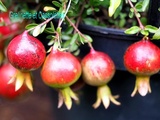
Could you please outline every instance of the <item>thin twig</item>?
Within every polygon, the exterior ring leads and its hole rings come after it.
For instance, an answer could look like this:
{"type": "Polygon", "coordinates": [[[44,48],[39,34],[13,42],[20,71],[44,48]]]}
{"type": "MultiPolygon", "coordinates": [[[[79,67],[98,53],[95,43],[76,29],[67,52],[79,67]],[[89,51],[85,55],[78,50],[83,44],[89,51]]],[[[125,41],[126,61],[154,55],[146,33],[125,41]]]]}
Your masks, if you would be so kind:
{"type": "Polygon", "coordinates": [[[87,40],[88,42],[89,47],[92,49],[93,49],[93,47],[91,43],[92,42],[89,42],[88,40],[78,29],[66,15],[67,22],[68,21],[72,27],[76,30],[78,34],[87,40]]]}
{"type": "Polygon", "coordinates": [[[131,0],[128,0],[129,4],[130,4],[131,8],[133,8],[135,16],[139,24],[139,26],[143,31],[144,27],[142,23],[137,14],[138,14],[137,10],[136,9],[132,3],[131,0]]]}

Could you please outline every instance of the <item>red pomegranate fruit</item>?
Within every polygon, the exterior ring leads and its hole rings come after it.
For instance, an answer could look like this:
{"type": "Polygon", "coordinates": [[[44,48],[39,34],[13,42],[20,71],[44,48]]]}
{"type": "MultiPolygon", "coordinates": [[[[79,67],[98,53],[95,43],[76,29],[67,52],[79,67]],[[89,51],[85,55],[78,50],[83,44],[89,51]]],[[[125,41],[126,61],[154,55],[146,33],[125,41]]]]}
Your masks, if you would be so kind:
{"type": "Polygon", "coordinates": [[[13,99],[18,98],[23,95],[25,95],[28,91],[27,87],[24,85],[18,90],[16,92],[15,88],[15,84],[11,83],[12,84],[8,84],[8,83],[12,77],[16,74],[17,70],[9,63],[4,63],[0,68],[0,78],[1,76],[0,81],[0,96],[1,96],[8,99],[13,99]]]}
{"type": "Polygon", "coordinates": [[[82,76],[85,82],[89,85],[98,87],[97,92],[97,100],[93,105],[94,108],[98,108],[100,106],[101,102],[102,101],[105,108],[107,109],[110,103],[110,99],[114,104],[119,105],[121,104],[113,98],[115,97],[113,96],[112,95],[110,89],[107,84],[112,78],[114,76],[115,72],[115,67],[114,63],[111,58],[107,54],[103,52],[97,51],[92,48],[88,54],[83,58],[81,63],[82,65],[82,76]]]}
{"type": "Polygon", "coordinates": [[[22,71],[31,71],[39,68],[43,63],[45,59],[46,53],[45,48],[41,42],[36,38],[30,35],[29,35],[27,31],[24,31],[23,33],[13,38],[9,44],[7,48],[7,56],[10,63],[16,68],[22,71]]]}
{"type": "Polygon", "coordinates": [[[157,73],[160,69],[160,50],[156,45],[151,42],[149,38],[143,38],[143,39],[137,42],[136,42],[128,47],[124,55],[124,64],[127,70],[131,73],[135,75],[136,75],[136,80],[135,87],[131,95],[132,97],[136,94],[137,90],[141,96],[145,96],[149,91],[150,94],[151,90],[150,85],[149,80],[150,82],[150,76],[157,73]]]}
{"type": "Polygon", "coordinates": [[[72,103],[71,97],[72,98],[75,100],[78,100],[78,98],[74,92],[70,89],[70,86],[76,82],[79,78],[81,74],[81,65],[77,58],[70,53],[68,52],[60,51],[56,49],[52,48],[52,49],[49,55],[47,56],[45,61],[41,70],[41,76],[44,83],[49,86],[59,90],[59,100],[58,107],[59,109],[62,105],[64,100],[65,106],[66,104],[67,109],[71,109],[72,103]]]}

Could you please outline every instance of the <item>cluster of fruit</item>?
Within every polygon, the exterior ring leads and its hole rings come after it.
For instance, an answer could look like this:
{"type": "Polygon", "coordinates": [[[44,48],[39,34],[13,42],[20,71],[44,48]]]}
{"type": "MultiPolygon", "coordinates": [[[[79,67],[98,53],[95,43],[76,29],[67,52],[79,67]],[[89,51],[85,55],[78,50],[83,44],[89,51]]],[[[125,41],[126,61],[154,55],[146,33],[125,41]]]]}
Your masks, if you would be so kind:
{"type": "MultiPolygon", "coordinates": [[[[112,60],[106,53],[94,50],[94,48],[90,46],[90,52],[80,60],[75,56],[71,53],[64,50],[58,47],[56,41],[47,56],[46,50],[43,44],[36,38],[29,34],[29,31],[25,30],[19,34],[15,33],[15,31],[19,31],[20,23],[12,23],[9,19],[8,13],[3,13],[0,15],[1,19],[1,23],[5,23],[0,27],[0,31],[2,36],[0,39],[1,51],[1,56],[6,56],[1,58],[0,77],[1,75],[0,84],[0,95],[9,98],[15,98],[29,91],[33,91],[33,84],[31,72],[40,68],[41,70],[41,77],[44,83],[49,86],[59,91],[59,100],[58,107],[61,107],[64,101],[67,108],[71,110],[72,104],[72,99],[79,101],[78,95],[71,90],[71,85],[78,81],[81,75],[86,84],[97,87],[97,99],[93,106],[94,108],[98,108],[102,102],[106,109],[109,107],[110,101],[117,105],[121,104],[116,100],[117,96],[113,96],[109,87],[107,84],[113,77],[115,73],[116,69],[114,64],[112,60]],[[9,43],[6,49],[3,45],[6,39],[5,35],[6,36],[13,35],[12,38],[13,38],[9,43]]],[[[137,76],[135,88],[131,96],[134,96],[137,91],[143,96],[145,96],[149,90],[151,93],[151,89],[149,83],[149,77],[154,74],[158,73],[160,66],[160,50],[157,46],[152,43],[148,37],[144,37],[143,39],[135,43],[128,48],[124,56],[124,64],[127,70],[137,76]]]]}

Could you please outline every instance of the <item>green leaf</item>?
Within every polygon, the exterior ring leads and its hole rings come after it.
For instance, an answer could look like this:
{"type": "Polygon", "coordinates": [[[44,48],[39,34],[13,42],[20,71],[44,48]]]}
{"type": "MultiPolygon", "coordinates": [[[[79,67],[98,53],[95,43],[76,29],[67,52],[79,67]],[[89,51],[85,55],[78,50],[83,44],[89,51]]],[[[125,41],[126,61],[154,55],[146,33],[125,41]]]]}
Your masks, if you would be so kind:
{"type": "Polygon", "coordinates": [[[80,0],[72,0],[73,3],[77,4],[79,1],[80,0]]]}
{"type": "Polygon", "coordinates": [[[61,6],[62,8],[62,4],[56,1],[52,1],[52,4],[55,5],[55,6],[60,8],[61,6]]]}
{"type": "Polygon", "coordinates": [[[152,39],[156,39],[156,40],[160,39],[160,27],[155,33],[152,38],[152,39]]]}
{"type": "Polygon", "coordinates": [[[89,9],[87,9],[86,13],[88,14],[86,15],[91,15],[93,11],[92,7],[91,9],[90,7],[89,9]]]}
{"type": "Polygon", "coordinates": [[[63,40],[70,40],[72,38],[67,34],[63,34],[62,37],[63,40]]]}
{"type": "Polygon", "coordinates": [[[84,41],[85,43],[92,42],[93,42],[93,39],[88,35],[83,35],[85,36],[84,41]]]}
{"type": "Polygon", "coordinates": [[[0,1],[0,9],[2,12],[6,12],[7,10],[7,9],[4,4],[3,4],[1,0],[0,1]]]}
{"type": "Polygon", "coordinates": [[[33,31],[32,35],[35,37],[37,37],[41,32],[41,28],[42,27],[39,26],[35,27],[35,29],[33,31]]]}
{"type": "Polygon", "coordinates": [[[154,33],[159,29],[157,27],[150,25],[146,25],[145,28],[146,31],[147,29],[150,33],[154,33]]]}
{"type": "Polygon", "coordinates": [[[124,31],[126,35],[127,34],[135,34],[139,32],[140,31],[140,27],[136,26],[134,26],[124,31]]]}
{"type": "Polygon", "coordinates": [[[55,33],[55,31],[53,31],[53,29],[49,27],[50,28],[45,28],[45,30],[44,31],[51,34],[55,33]]]}
{"type": "Polygon", "coordinates": [[[136,2],[138,1],[136,0],[130,0],[135,3],[136,2]]]}
{"type": "Polygon", "coordinates": [[[149,34],[148,30],[141,30],[140,33],[145,36],[148,36],[149,34]]]}
{"type": "Polygon", "coordinates": [[[78,37],[78,33],[76,33],[72,36],[71,41],[70,45],[71,43],[71,45],[74,44],[78,37]]]}
{"type": "Polygon", "coordinates": [[[143,1],[138,2],[135,6],[136,10],[141,12],[142,11],[143,1]]]}
{"type": "Polygon", "coordinates": [[[25,29],[26,27],[26,29],[30,29],[35,27],[39,25],[35,23],[31,23],[31,24],[26,25],[25,29]]]}
{"type": "Polygon", "coordinates": [[[85,24],[90,25],[95,25],[93,26],[98,25],[98,21],[96,19],[90,18],[84,18],[83,20],[85,24]]]}
{"type": "Polygon", "coordinates": [[[45,30],[47,24],[44,24],[41,28],[40,34],[41,33],[45,30]]]}
{"type": "Polygon", "coordinates": [[[80,49],[77,49],[73,54],[76,56],[78,56],[80,53],[80,49]]]}
{"type": "Polygon", "coordinates": [[[109,17],[112,17],[118,7],[120,6],[121,0],[110,0],[109,13],[109,17]]]}
{"type": "Polygon", "coordinates": [[[50,25],[53,31],[55,31],[55,26],[54,28],[53,22],[50,22],[50,25]]]}
{"type": "Polygon", "coordinates": [[[148,8],[150,0],[143,0],[142,10],[143,12],[146,11],[147,7],[148,8]]]}

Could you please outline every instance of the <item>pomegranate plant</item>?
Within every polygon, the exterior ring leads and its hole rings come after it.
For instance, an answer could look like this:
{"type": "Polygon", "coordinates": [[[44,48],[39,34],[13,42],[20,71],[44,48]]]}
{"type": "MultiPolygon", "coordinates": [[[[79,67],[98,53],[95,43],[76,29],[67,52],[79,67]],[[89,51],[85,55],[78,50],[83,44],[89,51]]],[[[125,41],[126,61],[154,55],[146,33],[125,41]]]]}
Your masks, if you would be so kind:
{"type": "Polygon", "coordinates": [[[151,42],[149,38],[144,37],[143,39],[135,43],[128,47],[124,55],[124,64],[127,70],[133,74],[136,75],[136,82],[134,90],[131,95],[133,97],[136,93],[137,91],[137,89],[140,94],[140,95],[144,96],[149,92],[151,92],[150,83],[149,85],[150,77],[150,76],[159,72],[160,68],[160,49],[155,45],[151,42]]]}
{"type": "Polygon", "coordinates": [[[94,108],[98,108],[102,102],[105,108],[107,109],[110,103],[110,99],[114,104],[119,105],[121,104],[117,101],[116,101],[114,96],[112,96],[110,88],[106,84],[111,80],[115,73],[115,67],[114,63],[110,57],[105,53],[97,51],[95,51],[92,47],[90,51],[84,58],[83,58],[81,63],[82,65],[82,71],[83,69],[82,76],[83,78],[86,83],[92,86],[96,86],[98,87],[97,92],[97,99],[95,103],[93,105],[94,108]]]}
{"type": "Polygon", "coordinates": [[[72,101],[71,98],[72,98],[77,101],[78,101],[78,97],[76,95],[70,88],[70,86],[78,80],[81,74],[81,65],[77,58],[70,53],[68,52],[60,51],[57,49],[56,49],[53,47],[51,51],[48,56],[47,56],[42,68],[41,73],[42,80],[43,80],[45,84],[51,87],[59,90],[59,100],[58,107],[59,109],[62,105],[64,100],[65,106],[66,104],[67,109],[71,109],[72,105],[72,101]]]}
{"type": "Polygon", "coordinates": [[[22,86],[19,90],[15,91],[15,84],[13,83],[8,84],[8,83],[12,77],[16,74],[17,70],[18,69],[16,69],[9,63],[4,63],[0,68],[0,77],[1,75],[0,84],[0,96],[1,96],[8,99],[14,99],[18,98],[23,95],[25,95],[28,91],[27,86],[25,85],[22,86]]]}
{"type": "MultiPolygon", "coordinates": [[[[19,81],[19,84],[17,84],[16,90],[20,88],[24,81],[26,81],[27,86],[31,89],[29,90],[33,90],[31,83],[31,80],[28,79],[31,79],[30,72],[31,71],[38,69],[43,63],[45,59],[46,53],[45,48],[41,42],[36,38],[28,34],[28,31],[24,31],[23,33],[13,38],[7,47],[7,56],[9,61],[13,66],[21,71],[14,77],[18,77],[19,75],[23,78],[19,79],[16,80],[19,81]]],[[[11,81],[16,79],[13,78],[11,81]]]]}

